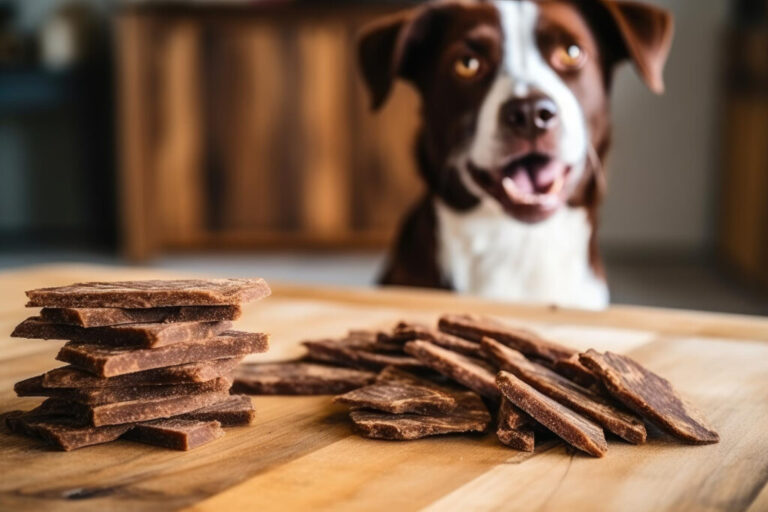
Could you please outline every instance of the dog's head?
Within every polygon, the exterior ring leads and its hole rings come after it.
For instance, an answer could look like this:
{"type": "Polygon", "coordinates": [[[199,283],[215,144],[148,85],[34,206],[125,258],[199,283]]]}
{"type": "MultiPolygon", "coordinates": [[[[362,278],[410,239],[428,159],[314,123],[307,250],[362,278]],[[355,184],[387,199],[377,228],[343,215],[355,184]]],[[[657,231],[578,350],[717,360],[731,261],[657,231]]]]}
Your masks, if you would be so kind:
{"type": "Polygon", "coordinates": [[[671,42],[672,18],[667,12],[644,4],[611,0],[492,0],[435,2],[370,26],[360,40],[360,63],[376,109],[384,103],[396,78],[411,82],[421,94],[424,123],[419,155],[426,180],[432,191],[456,209],[469,209],[486,200],[518,219],[528,222],[543,221],[564,205],[596,204],[601,194],[603,181],[599,161],[610,141],[609,94],[614,67],[624,59],[631,59],[647,85],[658,94],[664,90],[662,73],[671,42]]]}

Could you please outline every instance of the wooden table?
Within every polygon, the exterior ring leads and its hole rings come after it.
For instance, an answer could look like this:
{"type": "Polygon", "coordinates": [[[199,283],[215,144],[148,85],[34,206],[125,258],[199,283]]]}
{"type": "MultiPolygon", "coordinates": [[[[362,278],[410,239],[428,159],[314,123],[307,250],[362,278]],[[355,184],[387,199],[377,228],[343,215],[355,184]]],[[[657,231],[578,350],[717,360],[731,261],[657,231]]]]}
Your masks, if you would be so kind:
{"type": "MultiPolygon", "coordinates": [[[[300,338],[339,334],[349,327],[386,326],[401,318],[432,321],[442,312],[480,312],[499,316],[535,328],[546,335],[579,348],[609,349],[629,354],[665,376],[703,410],[722,435],[720,444],[693,448],[654,438],[640,448],[612,439],[607,457],[598,460],[574,453],[555,441],[540,445],[535,454],[523,454],[500,446],[493,434],[448,436],[403,443],[366,440],[353,434],[343,408],[332,405],[328,397],[254,397],[258,415],[255,426],[229,429],[225,438],[191,452],[174,452],[123,441],[67,453],[48,451],[38,442],[0,431],[0,510],[165,510],[185,508],[202,511],[237,510],[409,510],[413,509],[594,511],[599,510],[768,510],[768,321],[756,318],[620,307],[599,314],[496,303],[432,292],[319,289],[275,284],[273,297],[249,307],[239,324],[243,329],[272,332],[273,349],[258,359],[281,359],[301,353],[296,343],[300,338]]],[[[12,383],[55,366],[58,342],[10,339],[7,334],[25,315],[23,289],[88,280],[111,280],[172,275],[139,269],[75,266],[47,266],[0,274],[0,412],[33,407],[40,400],[14,397],[12,383]]]]}

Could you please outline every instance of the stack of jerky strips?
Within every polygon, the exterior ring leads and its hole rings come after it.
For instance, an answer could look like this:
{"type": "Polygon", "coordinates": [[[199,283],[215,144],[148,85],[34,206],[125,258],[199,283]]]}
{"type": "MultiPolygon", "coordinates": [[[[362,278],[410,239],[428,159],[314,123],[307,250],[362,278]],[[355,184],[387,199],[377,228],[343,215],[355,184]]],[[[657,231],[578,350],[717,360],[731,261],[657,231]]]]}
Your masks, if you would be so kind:
{"type": "Polygon", "coordinates": [[[473,315],[443,315],[436,328],[401,322],[390,332],[352,331],[342,339],[303,342],[309,351],[304,360],[264,365],[243,365],[236,374],[235,389],[253,394],[315,394],[344,393],[334,399],[351,407],[350,417],[360,434],[377,439],[408,440],[439,434],[485,431],[492,422],[489,410],[496,413],[496,435],[502,444],[521,451],[533,451],[537,437],[555,435],[572,446],[592,456],[602,457],[608,449],[604,431],[634,445],[646,442],[646,423],[653,424],[684,442],[695,444],[716,443],[720,438],[696,410],[683,400],[667,381],[626,356],[590,350],[582,353],[545,339],[532,332],[473,315]]]}
{"type": "Polygon", "coordinates": [[[189,450],[224,435],[221,426],[251,424],[254,414],[249,396],[230,396],[233,372],[245,355],[267,351],[268,335],[230,330],[233,321],[240,317],[242,304],[269,296],[269,287],[261,278],[163,281],[97,282],[28,291],[28,307],[43,307],[40,315],[26,319],[13,332],[13,337],[69,340],[55,357],[67,365],[17,383],[14,388],[18,395],[49,397],[33,411],[11,413],[5,420],[13,432],[41,438],[58,449],[70,450],[123,438],[174,449],[189,450]]]}

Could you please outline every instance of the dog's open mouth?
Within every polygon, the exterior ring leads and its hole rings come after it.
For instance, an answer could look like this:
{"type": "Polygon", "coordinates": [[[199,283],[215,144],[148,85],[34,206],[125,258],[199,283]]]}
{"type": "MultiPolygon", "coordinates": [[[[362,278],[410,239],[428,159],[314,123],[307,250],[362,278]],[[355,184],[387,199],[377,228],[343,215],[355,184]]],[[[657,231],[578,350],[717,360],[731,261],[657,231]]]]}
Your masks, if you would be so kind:
{"type": "Polygon", "coordinates": [[[474,180],[500,203],[513,216],[527,222],[538,222],[546,219],[565,203],[566,197],[565,189],[570,167],[557,159],[541,153],[530,153],[521,157],[515,158],[500,168],[491,170],[482,169],[469,162],[468,168],[474,180]]]}

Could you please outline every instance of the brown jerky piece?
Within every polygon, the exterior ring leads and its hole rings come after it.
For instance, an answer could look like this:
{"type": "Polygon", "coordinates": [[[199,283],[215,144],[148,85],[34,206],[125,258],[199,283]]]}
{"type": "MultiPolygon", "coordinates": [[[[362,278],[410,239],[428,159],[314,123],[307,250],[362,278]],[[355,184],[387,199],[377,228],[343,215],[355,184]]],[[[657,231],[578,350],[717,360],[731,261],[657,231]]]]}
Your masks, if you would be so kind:
{"type": "Polygon", "coordinates": [[[44,410],[59,412],[63,410],[68,410],[74,419],[95,426],[111,425],[140,422],[175,416],[196,410],[224,400],[229,396],[225,390],[194,395],[178,396],[173,397],[130,401],[96,405],[86,405],[74,402],[53,398],[48,399],[40,406],[44,410]]]}
{"type": "Polygon", "coordinates": [[[430,387],[416,386],[398,383],[390,383],[388,384],[375,384],[356,389],[334,398],[334,401],[349,405],[354,409],[371,409],[396,414],[410,413],[425,415],[448,413],[457,406],[457,401],[451,395],[430,387]]]}
{"type": "Polygon", "coordinates": [[[40,396],[57,398],[89,405],[97,405],[115,402],[121,402],[137,400],[165,398],[217,391],[228,391],[231,386],[231,380],[226,378],[218,378],[204,383],[190,383],[170,385],[114,387],[102,388],[44,388],[42,375],[18,382],[14,388],[18,396],[40,396]]]}
{"type": "Polygon", "coordinates": [[[353,389],[367,385],[374,381],[376,374],[372,372],[297,361],[256,364],[243,364],[237,370],[232,392],[249,394],[286,395],[319,395],[343,393],[353,389]]]}
{"type": "Polygon", "coordinates": [[[480,343],[483,337],[489,337],[494,339],[529,356],[541,358],[552,362],[572,356],[577,351],[542,338],[533,332],[523,329],[509,327],[493,319],[474,315],[445,315],[439,319],[439,330],[480,343]]]}
{"type": "Polygon", "coordinates": [[[573,446],[593,456],[602,457],[608,448],[603,431],[599,426],[541,393],[512,374],[502,370],[497,376],[497,383],[501,391],[508,400],[528,414],[539,423],[573,446]]]}
{"type": "Polygon", "coordinates": [[[242,395],[232,395],[225,400],[191,412],[176,416],[176,418],[203,421],[217,421],[223,426],[232,426],[249,425],[255,420],[255,411],[250,397],[242,395]]]}
{"type": "Polygon", "coordinates": [[[554,364],[552,369],[558,373],[566,377],[580,385],[587,388],[591,388],[600,383],[600,378],[584,366],[579,360],[579,354],[574,354],[568,358],[557,360],[554,364]]]}
{"type": "Polygon", "coordinates": [[[109,327],[84,328],[70,325],[52,324],[38,317],[30,317],[16,327],[11,337],[63,340],[69,340],[79,343],[102,345],[149,348],[159,347],[181,342],[200,341],[213,337],[230,328],[232,323],[228,321],[200,323],[202,322],[129,324],[109,327]]]}
{"type": "Polygon", "coordinates": [[[456,408],[449,413],[437,415],[395,414],[382,413],[362,410],[351,411],[350,416],[358,431],[363,435],[370,438],[392,440],[412,440],[434,435],[454,433],[479,432],[484,432],[492,419],[480,397],[472,392],[461,392],[456,395],[458,404],[456,408]]]}
{"type": "Polygon", "coordinates": [[[164,385],[185,383],[206,382],[221,377],[229,377],[243,358],[226,358],[185,364],[160,368],[106,378],[97,377],[88,372],[72,366],[66,366],[49,371],[42,375],[42,385],[46,388],[110,388],[114,387],[164,385]]]}
{"type": "Polygon", "coordinates": [[[611,432],[634,444],[643,444],[646,439],[646,430],[642,421],[631,413],[616,407],[602,397],[572,382],[549,369],[530,361],[519,352],[503,345],[489,338],[484,338],[482,345],[501,369],[510,372],[545,395],[598,423],[611,432]]]}
{"type": "Polygon", "coordinates": [[[473,357],[482,359],[486,356],[479,343],[439,331],[420,324],[402,322],[395,327],[394,332],[395,337],[404,341],[422,340],[431,342],[449,350],[473,357]]]}
{"type": "Polygon", "coordinates": [[[500,394],[495,382],[495,369],[483,361],[475,359],[450,351],[426,341],[412,341],[405,344],[405,351],[415,357],[425,365],[452,379],[486,397],[498,400],[500,394]]]}
{"type": "Polygon", "coordinates": [[[308,350],[307,358],[317,362],[341,365],[364,370],[379,370],[387,366],[394,366],[402,368],[423,368],[422,364],[414,358],[405,355],[376,353],[371,350],[374,346],[366,341],[346,338],[341,340],[328,339],[324,340],[312,340],[301,342],[308,350]]]}
{"type": "Polygon", "coordinates": [[[29,298],[28,307],[90,308],[152,308],[156,307],[232,305],[244,303],[264,298],[270,294],[269,286],[262,278],[249,279],[161,280],[77,283],[69,286],[37,289],[25,292],[29,298]]]}
{"type": "Polygon", "coordinates": [[[69,451],[85,447],[114,441],[131,429],[132,425],[114,425],[99,427],[85,426],[69,417],[59,414],[54,414],[43,412],[38,408],[26,413],[19,411],[9,414],[6,418],[6,425],[12,432],[41,439],[53,447],[65,451],[69,451]]]}
{"type": "Polygon", "coordinates": [[[229,305],[227,306],[189,306],[150,308],[43,308],[40,313],[41,318],[50,323],[71,325],[87,328],[139,323],[213,322],[238,320],[243,310],[239,305],[229,305]]]}
{"type": "Polygon", "coordinates": [[[393,339],[391,335],[383,331],[373,330],[365,330],[360,329],[349,331],[345,340],[357,342],[361,342],[367,345],[367,350],[374,352],[397,353],[402,353],[402,343],[397,340],[393,339]]]}
{"type": "Polygon", "coordinates": [[[186,419],[170,418],[137,424],[122,437],[125,439],[176,450],[190,450],[208,443],[223,436],[224,432],[219,421],[203,421],[186,419]]]}
{"type": "Polygon", "coordinates": [[[579,357],[582,363],[601,377],[603,383],[611,395],[638,414],[654,423],[674,436],[689,443],[700,444],[717,443],[720,435],[710,427],[699,411],[686,402],[675,390],[669,381],[645,368],[631,358],[610,352],[601,354],[591,349],[579,357]]]}
{"type": "Polygon", "coordinates": [[[130,347],[110,347],[70,342],[63,346],[55,359],[69,363],[102,377],[109,377],[158,368],[208,360],[237,357],[253,353],[265,352],[268,347],[268,336],[261,333],[248,333],[236,331],[226,331],[216,337],[201,341],[174,344],[152,349],[137,349],[130,347]]]}
{"type": "Polygon", "coordinates": [[[500,442],[505,445],[520,451],[533,452],[535,447],[535,441],[534,422],[530,417],[515,406],[505,398],[503,398],[498,415],[497,436],[500,442]]]}

